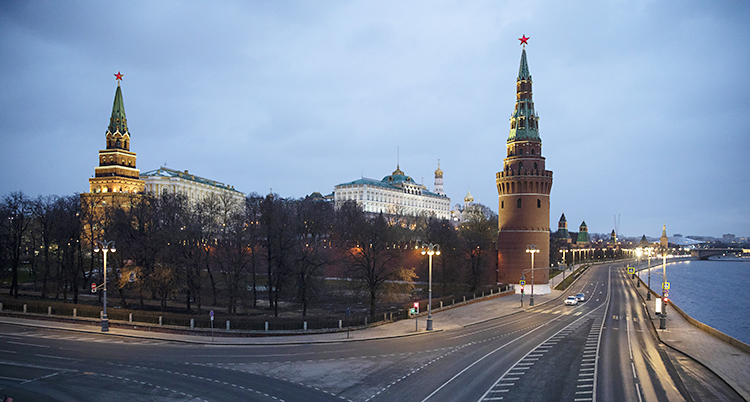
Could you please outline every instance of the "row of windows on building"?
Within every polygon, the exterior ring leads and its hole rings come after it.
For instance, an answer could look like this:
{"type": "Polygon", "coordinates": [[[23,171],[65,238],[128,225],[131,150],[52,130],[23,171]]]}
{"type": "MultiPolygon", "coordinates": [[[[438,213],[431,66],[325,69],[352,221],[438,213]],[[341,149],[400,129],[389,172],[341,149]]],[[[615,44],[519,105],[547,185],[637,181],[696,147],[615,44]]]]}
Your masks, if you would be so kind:
{"type": "Polygon", "coordinates": [[[434,200],[422,201],[380,193],[375,193],[373,194],[369,192],[365,195],[361,192],[356,192],[336,193],[336,201],[345,201],[349,200],[360,201],[369,201],[390,204],[396,204],[414,207],[448,211],[450,206],[448,200],[434,200]]]}
{"type": "MultiPolygon", "coordinates": [[[[520,198],[516,200],[516,208],[522,208],[522,199],[520,198]]],[[[542,207],[540,199],[537,199],[536,206],[537,208],[541,208],[542,207]]],[[[504,209],[504,201],[501,201],[500,208],[503,209],[504,209]]]]}
{"type": "Polygon", "coordinates": [[[501,183],[499,187],[501,194],[510,194],[518,192],[526,192],[547,193],[549,190],[549,183],[545,182],[535,181],[537,182],[524,181],[520,182],[501,183]]]}

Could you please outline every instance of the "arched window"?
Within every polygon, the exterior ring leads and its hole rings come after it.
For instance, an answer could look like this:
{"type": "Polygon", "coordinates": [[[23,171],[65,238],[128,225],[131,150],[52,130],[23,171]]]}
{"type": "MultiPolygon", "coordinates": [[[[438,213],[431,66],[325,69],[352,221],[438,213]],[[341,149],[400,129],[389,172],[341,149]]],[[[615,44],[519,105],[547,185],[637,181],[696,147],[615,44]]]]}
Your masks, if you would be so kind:
{"type": "Polygon", "coordinates": [[[520,199],[517,199],[517,208],[521,208],[522,206],[522,199],[518,198],[520,199]]]}
{"type": "MultiPolygon", "coordinates": [[[[536,162],[534,162],[534,169],[537,170],[538,170],[538,163],[536,162]]],[[[532,153],[533,155],[533,151],[532,149],[532,153]]]]}
{"type": "Polygon", "coordinates": [[[541,203],[540,199],[537,199],[537,208],[541,208],[541,203]]]}

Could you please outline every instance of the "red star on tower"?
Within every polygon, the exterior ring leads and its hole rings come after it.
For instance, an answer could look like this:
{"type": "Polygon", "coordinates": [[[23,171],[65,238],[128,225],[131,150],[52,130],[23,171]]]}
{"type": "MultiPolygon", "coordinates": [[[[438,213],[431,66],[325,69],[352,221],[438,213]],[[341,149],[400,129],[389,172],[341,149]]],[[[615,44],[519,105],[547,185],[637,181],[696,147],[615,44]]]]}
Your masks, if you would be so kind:
{"type": "Polygon", "coordinates": [[[125,75],[121,74],[118,70],[118,73],[114,74],[116,78],[117,81],[121,81],[123,76],[125,75]]]}
{"type": "Polygon", "coordinates": [[[530,38],[523,35],[523,37],[522,38],[518,38],[521,43],[519,44],[523,45],[527,45],[528,44],[527,42],[530,38]]]}

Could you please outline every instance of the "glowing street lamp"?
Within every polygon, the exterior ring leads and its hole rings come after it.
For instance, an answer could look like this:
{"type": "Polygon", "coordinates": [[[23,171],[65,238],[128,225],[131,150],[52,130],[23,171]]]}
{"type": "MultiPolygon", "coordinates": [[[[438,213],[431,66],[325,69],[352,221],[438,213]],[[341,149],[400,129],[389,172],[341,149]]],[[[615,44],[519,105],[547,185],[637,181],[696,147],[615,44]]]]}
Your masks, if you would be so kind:
{"type": "Polygon", "coordinates": [[[663,263],[662,267],[663,267],[662,289],[661,308],[660,329],[666,329],[666,303],[665,301],[667,284],[666,261],[667,250],[666,248],[662,250],[663,263]]]}
{"type": "Polygon", "coordinates": [[[531,276],[532,279],[531,284],[531,293],[529,306],[534,306],[534,254],[540,252],[540,250],[536,247],[538,246],[531,244],[533,245],[527,245],[527,247],[526,252],[531,254],[531,276]]]}
{"type": "MultiPolygon", "coordinates": [[[[641,247],[637,247],[635,252],[637,256],[637,262],[636,266],[638,266],[640,263],[641,256],[643,255],[643,251],[641,247]]],[[[637,282],[637,287],[640,287],[640,278],[637,282]]]]}
{"type": "Polygon", "coordinates": [[[101,331],[106,332],[109,330],[108,325],[108,320],[106,308],[107,308],[107,253],[116,251],[114,241],[100,241],[96,240],[95,245],[94,252],[103,252],[103,312],[101,324],[101,331]]]}
{"type": "Polygon", "coordinates": [[[440,249],[438,244],[429,243],[429,246],[423,243],[421,253],[422,255],[429,254],[429,279],[428,286],[429,292],[428,307],[427,330],[429,331],[433,330],[433,322],[431,312],[432,288],[432,259],[433,255],[440,255],[440,249]]]}
{"type": "Polygon", "coordinates": [[[651,300],[651,286],[650,282],[651,272],[651,256],[653,249],[652,247],[648,247],[645,251],[647,255],[648,259],[648,285],[649,291],[647,292],[647,296],[646,300],[649,301],[651,300]]]}

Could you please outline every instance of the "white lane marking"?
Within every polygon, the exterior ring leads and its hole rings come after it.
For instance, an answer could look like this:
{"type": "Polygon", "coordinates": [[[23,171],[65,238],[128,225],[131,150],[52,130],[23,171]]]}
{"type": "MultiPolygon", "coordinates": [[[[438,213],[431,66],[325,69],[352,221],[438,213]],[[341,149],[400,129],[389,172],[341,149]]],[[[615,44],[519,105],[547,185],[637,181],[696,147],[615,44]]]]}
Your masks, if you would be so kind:
{"type": "Polygon", "coordinates": [[[64,357],[47,355],[39,354],[35,354],[35,356],[39,357],[57,359],[71,361],[81,361],[81,359],[70,358],[64,357]]]}
{"type": "MultiPolygon", "coordinates": [[[[465,368],[445,382],[426,397],[420,402],[425,402],[450,383],[472,367],[493,354],[511,344],[531,334],[541,328],[552,322],[560,319],[560,316],[548,321],[524,334],[508,342],[489,352],[465,368]]],[[[486,392],[482,399],[488,394],[486,392]]]]}
{"type": "Polygon", "coordinates": [[[22,345],[27,346],[39,347],[46,348],[50,348],[50,346],[46,345],[32,344],[23,342],[7,341],[7,343],[12,344],[22,345]]]}
{"type": "Polygon", "coordinates": [[[28,380],[27,379],[23,379],[8,377],[0,376],[0,379],[7,380],[23,382],[28,380]]]}
{"type": "Polygon", "coordinates": [[[36,381],[48,378],[59,374],[60,373],[56,372],[54,373],[40,377],[25,381],[20,384],[25,384],[36,381]]]}

